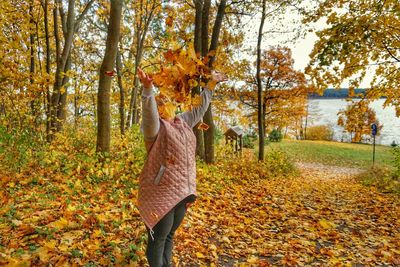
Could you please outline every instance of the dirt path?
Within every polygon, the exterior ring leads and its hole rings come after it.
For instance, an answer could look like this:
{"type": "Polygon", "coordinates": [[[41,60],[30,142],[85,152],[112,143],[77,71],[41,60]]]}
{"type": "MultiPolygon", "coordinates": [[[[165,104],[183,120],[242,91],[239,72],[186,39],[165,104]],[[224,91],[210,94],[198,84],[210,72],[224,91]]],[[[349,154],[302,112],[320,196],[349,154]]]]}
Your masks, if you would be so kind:
{"type": "MultiPolygon", "coordinates": [[[[362,170],[351,168],[343,168],[318,164],[300,163],[301,176],[288,179],[254,181],[243,178],[237,181],[227,181],[221,185],[223,190],[213,194],[208,191],[202,197],[202,201],[189,212],[189,219],[180,230],[177,248],[178,253],[185,256],[175,259],[179,262],[178,266],[222,266],[400,266],[400,202],[397,196],[380,194],[376,189],[364,187],[353,178],[362,170]]],[[[210,184],[210,188],[216,185],[210,184]]]]}
{"type": "Polygon", "coordinates": [[[300,171],[308,173],[307,174],[307,176],[310,172],[314,173],[316,177],[327,178],[338,178],[349,177],[357,175],[364,171],[360,168],[351,167],[347,167],[327,165],[319,163],[301,162],[297,162],[296,165],[300,171]]]}

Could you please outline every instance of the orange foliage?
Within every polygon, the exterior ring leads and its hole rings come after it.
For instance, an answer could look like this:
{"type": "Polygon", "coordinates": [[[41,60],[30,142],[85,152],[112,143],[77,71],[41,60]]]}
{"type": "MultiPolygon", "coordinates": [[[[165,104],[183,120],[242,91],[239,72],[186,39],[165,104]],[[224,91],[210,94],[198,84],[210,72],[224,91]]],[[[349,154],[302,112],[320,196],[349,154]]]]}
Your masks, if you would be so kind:
{"type": "Polygon", "coordinates": [[[188,110],[195,106],[199,106],[201,102],[198,97],[192,94],[192,90],[198,86],[206,87],[210,90],[214,89],[218,81],[212,79],[211,70],[207,65],[208,57],[205,57],[201,60],[196,54],[192,43],[190,44],[187,49],[180,48],[173,50],[171,49],[164,53],[164,61],[160,71],[152,75],[153,77],[154,84],[159,88],[160,92],[158,99],[162,99],[165,101],[160,101],[160,106],[159,111],[169,118],[173,116],[175,109],[179,106],[181,109],[188,110]]]}

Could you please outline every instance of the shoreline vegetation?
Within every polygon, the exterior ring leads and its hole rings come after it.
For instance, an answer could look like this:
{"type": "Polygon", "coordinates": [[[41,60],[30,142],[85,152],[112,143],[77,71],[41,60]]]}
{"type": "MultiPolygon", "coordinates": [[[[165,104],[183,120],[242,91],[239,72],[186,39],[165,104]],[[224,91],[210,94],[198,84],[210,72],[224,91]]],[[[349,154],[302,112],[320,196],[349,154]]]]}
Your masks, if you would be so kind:
{"type": "MultiPolygon", "coordinates": [[[[308,99],[345,99],[349,98],[356,99],[361,99],[361,95],[365,95],[365,94],[368,89],[362,88],[360,88],[354,89],[354,94],[351,98],[349,95],[349,89],[347,88],[333,89],[335,88],[329,88],[325,90],[324,91],[322,95],[321,95],[317,93],[309,93],[308,95],[308,99]]],[[[380,97],[383,98],[385,97],[380,97]]]]}

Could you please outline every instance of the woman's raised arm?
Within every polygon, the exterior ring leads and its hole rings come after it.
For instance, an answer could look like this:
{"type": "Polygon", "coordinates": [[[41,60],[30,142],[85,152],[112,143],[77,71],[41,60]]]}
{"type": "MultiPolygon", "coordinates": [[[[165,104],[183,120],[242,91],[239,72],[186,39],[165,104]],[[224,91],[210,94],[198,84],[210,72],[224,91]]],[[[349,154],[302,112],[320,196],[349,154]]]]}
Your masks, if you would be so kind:
{"type": "Polygon", "coordinates": [[[147,142],[151,142],[155,140],[157,136],[160,126],[159,116],[156,101],[152,91],[153,87],[153,83],[151,78],[139,68],[138,71],[138,75],[140,80],[143,85],[142,98],[142,115],[141,130],[144,136],[144,140],[147,142]]]}

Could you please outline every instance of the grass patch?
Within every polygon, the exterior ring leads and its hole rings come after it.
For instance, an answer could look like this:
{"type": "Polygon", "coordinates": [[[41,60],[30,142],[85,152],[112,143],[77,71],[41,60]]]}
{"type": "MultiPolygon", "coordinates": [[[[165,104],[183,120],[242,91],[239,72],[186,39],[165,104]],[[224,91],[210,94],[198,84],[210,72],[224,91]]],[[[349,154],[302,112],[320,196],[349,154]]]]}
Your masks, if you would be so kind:
{"type": "Polygon", "coordinates": [[[358,177],[362,183],[367,186],[371,186],[375,187],[380,191],[386,193],[393,193],[400,194],[400,177],[398,177],[391,171],[386,168],[378,167],[373,167],[360,174],[358,177]]]}
{"type": "MultiPolygon", "coordinates": [[[[293,140],[284,140],[279,143],[271,143],[266,146],[266,152],[270,151],[271,149],[278,148],[286,152],[293,160],[303,162],[315,162],[330,165],[352,167],[367,168],[372,165],[372,153],[373,149],[372,145],[364,144],[355,144],[327,141],[309,141],[305,140],[301,141],[293,140]]],[[[377,145],[376,148],[376,165],[388,168],[392,168],[393,164],[392,162],[394,158],[392,152],[393,148],[385,146],[377,145]]]]}

